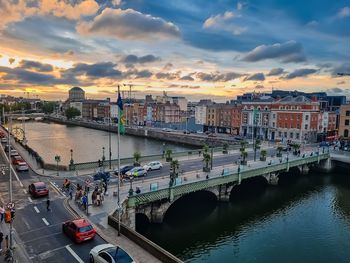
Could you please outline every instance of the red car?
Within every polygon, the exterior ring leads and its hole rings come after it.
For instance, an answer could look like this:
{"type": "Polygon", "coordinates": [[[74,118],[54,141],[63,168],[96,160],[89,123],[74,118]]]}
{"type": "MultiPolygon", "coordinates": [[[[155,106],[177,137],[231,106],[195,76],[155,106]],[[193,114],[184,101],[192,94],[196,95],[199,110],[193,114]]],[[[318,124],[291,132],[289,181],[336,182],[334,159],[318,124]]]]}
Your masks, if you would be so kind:
{"type": "Polygon", "coordinates": [[[16,156],[12,156],[12,161],[13,165],[16,165],[20,162],[24,162],[24,161],[21,156],[17,155],[16,156]]]}
{"type": "Polygon", "coordinates": [[[88,220],[84,219],[77,219],[75,220],[67,221],[63,223],[62,228],[63,232],[73,239],[76,243],[80,243],[94,238],[96,234],[96,232],[93,227],[88,220]]]}
{"type": "Polygon", "coordinates": [[[49,194],[49,190],[44,182],[37,182],[29,185],[28,190],[28,191],[33,197],[37,197],[46,196],[49,194]]]}

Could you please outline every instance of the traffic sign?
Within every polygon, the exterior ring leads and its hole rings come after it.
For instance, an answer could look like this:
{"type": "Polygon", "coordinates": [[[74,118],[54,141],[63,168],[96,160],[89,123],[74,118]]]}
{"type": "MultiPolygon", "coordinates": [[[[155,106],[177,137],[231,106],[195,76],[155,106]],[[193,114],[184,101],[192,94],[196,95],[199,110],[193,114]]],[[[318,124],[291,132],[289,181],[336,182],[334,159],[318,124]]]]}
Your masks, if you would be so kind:
{"type": "Polygon", "coordinates": [[[11,210],[12,209],[15,207],[15,203],[11,202],[10,201],[7,205],[7,208],[11,210]]]}

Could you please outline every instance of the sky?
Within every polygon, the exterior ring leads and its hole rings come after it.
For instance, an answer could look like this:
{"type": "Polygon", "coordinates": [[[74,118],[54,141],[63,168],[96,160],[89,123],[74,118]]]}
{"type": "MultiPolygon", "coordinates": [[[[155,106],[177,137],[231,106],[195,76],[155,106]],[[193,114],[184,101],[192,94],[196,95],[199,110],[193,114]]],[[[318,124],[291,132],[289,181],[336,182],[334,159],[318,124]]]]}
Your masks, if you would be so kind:
{"type": "Polygon", "coordinates": [[[115,101],[118,84],[123,91],[132,87],[132,97],[141,98],[147,94],[160,95],[165,91],[170,95],[186,96],[189,100],[212,99],[219,102],[229,100],[245,92],[269,92],[273,89],[311,91],[325,91],[332,95],[345,95],[350,97],[350,76],[339,76],[338,73],[350,73],[350,2],[343,0],[332,1],[326,0],[244,0],[240,1],[222,0],[171,0],[165,1],[141,0],[0,0],[0,93],[5,94],[52,100],[66,100],[69,88],[79,86],[85,90],[88,98],[111,98],[115,101]]]}

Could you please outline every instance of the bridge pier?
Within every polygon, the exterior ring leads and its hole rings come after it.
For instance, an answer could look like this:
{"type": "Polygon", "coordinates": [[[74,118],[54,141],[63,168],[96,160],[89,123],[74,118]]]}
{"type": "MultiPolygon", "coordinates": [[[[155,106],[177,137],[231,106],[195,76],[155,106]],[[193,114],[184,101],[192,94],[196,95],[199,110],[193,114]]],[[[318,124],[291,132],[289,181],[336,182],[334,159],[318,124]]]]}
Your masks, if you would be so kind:
{"type": "Polygon", "coordinates": [[[218,201],[227,202],[228,202],[230,198],[230,194],[232,189],[235,185],[236,184],[226,184],[224,185],[219,185],[215,187],[208,188],[207,190],[211,192],[216,196],[218,201]]]}
{"type": "Polygon", "coordinates": [[[267,173],[269,174],[264,174],[263,176],[267,181],[269,185],[278,185],[279,177],[278,178],[278,173],[267,173]]]}
{"type": "Polygon", "coordinates": [[[306,175],[308,174],[310,169],[308,165],[306,164],[302,164],[304,165],[298,166],[298,168],[301,173],[301,174],[306,175]]]}
{"type": "MultiPolygon", "coordinates": [[[[127,208],[123,213],[121,217],[121,221],[130,228],[134,230],[136,229],[136,212],[135,208],[127,208]]],[[[115,217],[118,218],[118,213],[116,210],[115,215],[115,217]]]]}
{"type": "Polygon", "coordinates": [[[325,160],[320,163],[320,168],[325,171],[328,172],[333,169],[331,158],[329,158],[325,160]]]}

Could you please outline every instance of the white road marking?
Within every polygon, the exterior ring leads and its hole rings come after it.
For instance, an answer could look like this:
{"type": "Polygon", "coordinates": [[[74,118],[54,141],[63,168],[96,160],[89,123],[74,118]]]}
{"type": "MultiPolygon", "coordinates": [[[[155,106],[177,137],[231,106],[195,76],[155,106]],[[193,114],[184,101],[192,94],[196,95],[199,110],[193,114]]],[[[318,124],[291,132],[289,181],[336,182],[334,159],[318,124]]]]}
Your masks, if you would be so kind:
{"type": "Polygon", "coordinates": [[[31,202],[33,202],[31,198],[32,197],[28,197],[29,202],[33,203],[31,202]]]}
{"type": "Polygon", "coordinates": [[[39,209],[35,206],[34,205],[34,210],[38,213],[40,213],[39,209]]]}
{"type": "Polygon", "coordinates": [[[49,223],[45,218],[42,218],[43,221],[48,227],[49,223]]]}
{"type": "Polygon", "coordinates": [[[68,245],[64,247],[66,247],[66,248],[72,255],[79,263],[84,263],[84,261],[71,249],[69,245],[68,245]]]}

